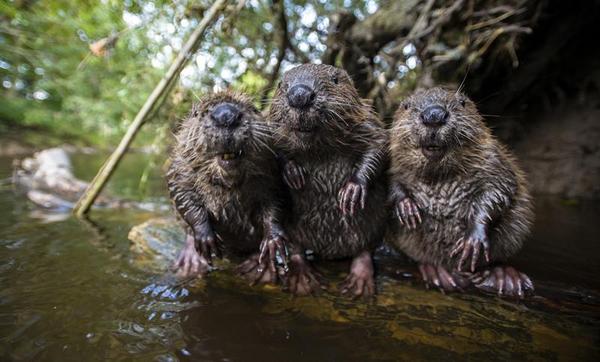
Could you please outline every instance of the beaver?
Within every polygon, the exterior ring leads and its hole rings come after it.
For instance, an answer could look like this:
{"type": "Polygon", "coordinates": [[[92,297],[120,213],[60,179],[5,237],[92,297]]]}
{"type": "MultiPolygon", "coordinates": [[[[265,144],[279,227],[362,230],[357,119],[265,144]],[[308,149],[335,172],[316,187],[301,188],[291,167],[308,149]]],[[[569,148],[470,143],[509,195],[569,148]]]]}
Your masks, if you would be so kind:
{"type": "Polygon", "coordinates": [[[522,298],[526,292],[533,291],[533,285],[529,277],[509,266],[498,264],[518,251],[529,232],[533,221],[532,203],[524,174],[507,148],[494,138],[473,102],[461,92],[438,88],[418,91],[401,102],[390,129],[390,199],[398,221],[386,240],[420,263],[420,270],[425,283],[431,283],[444,290],[452,291],[473,283],[480,288],[522,298]]]}
{"type": "Polygon", "coordinates": [[[242,94],[224,91],[207,96],[194,105],[188,117],[183,121],[177,134],[167,178],[169,193],[177,211],[187,226],[187,233],[185,245],[177,258],[174,266],[182,276],[207,274],[212,263],[212,256],[221,256],[221,249],[238,254],[254,253],[248,260],[240,265],[238,271],[254,281],[274,282],[276,278],[276,259],[278,255],[286,263],[285,233],[282,226],[281,213],[281,193],[284,186],[280,180],[277,162],[273,151],[271,135],[261,115],[248,97],[242,94]]]}
{"type": "Polygon", "coordinates": [[[317,291],[323,282],[304,258],[305,251],[312,250],[316,257],[326,259],[353,258],[349,274],[340,285],[341,293],[357,296],[369,296],[375,293],[374,275],[371,253],[383,238],[386,214],[385,205],[387,190],[383,168],[387,138],[387,133],[370,105],[360,98],[347,72],[334,66],[319,64],[304,64],[285,72],[273,98],[267,119],[273,128],[275,142],[283,168],[283,177],[289,188],[291,196],[291,215],[286,227],[291,248],[290,265],[287,281],[288,288],[296,294],[306,294],[317,291]]]}

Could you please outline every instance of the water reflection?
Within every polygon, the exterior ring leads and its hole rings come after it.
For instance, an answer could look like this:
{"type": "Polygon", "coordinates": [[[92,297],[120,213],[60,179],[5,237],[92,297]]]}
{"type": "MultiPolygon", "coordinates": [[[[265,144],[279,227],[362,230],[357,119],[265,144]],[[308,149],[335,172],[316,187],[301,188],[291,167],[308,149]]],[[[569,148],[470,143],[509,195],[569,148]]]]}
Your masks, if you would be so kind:
{"type": "MultiPolygon", "coordinates": [[[[149,271],[139,258],[133,257],[127,237],[130,227],[151,218],[154,213],[125,210],[101,210],[93,214],[93,221],[83,223],[65,214],[41,212],[4,187],[0,192],[0,308],[0,360],[104,360],[108,359],[159,360],[351,360],[477,359],[496,360],[563,359],[597,360],[600,355],[600,319],[597,230],[595,223],[600,212],[594,204],[564,205],[556,200],[538,199],[538,219],[535,235],[515,262],[537,282],[539,295],[520,304],[478,294],[447,295],[427,290],[414,279],[403,277],[410,268],[400,270],[393,256],[383,255],[377,261],[379,296],[375,302],[367,303],[340,297],[334,291],[312,298],[293,298],[275,288],[252,288],[231,273],[232,263],[225,263],[206,280],[178,280],[167,272],[149,271]]],[[[342,262],[320,266],[332,282],[340,280],[346,267],[342,262]]],[[[111,186],[113,191],[121,185],[135,184],[135,171],[131,169],[111,186]]],[[[10,160],[0,160],[0,179],[8,176],[10,160]]],[[[163,185],[158,170],[151,182],[163,185]]],[[[79,164],[95,166],[96,159],[79,164]]]]}

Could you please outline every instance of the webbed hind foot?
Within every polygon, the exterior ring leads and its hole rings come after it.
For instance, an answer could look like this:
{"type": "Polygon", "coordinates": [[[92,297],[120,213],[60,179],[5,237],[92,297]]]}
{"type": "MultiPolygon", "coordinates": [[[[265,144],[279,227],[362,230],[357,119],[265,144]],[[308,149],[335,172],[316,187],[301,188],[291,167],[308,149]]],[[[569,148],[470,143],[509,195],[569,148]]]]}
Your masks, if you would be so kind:
{"type": "Polygon", "coordinates": [[[235,270],[238,275],[250,282],[251,285],[262,284],[276,284],[279,279],[279,268],[275,269],[270,268],[268,262],[265,261],[259,262],[259,254],[254,254],[237,266],[235,270]]]}
{"type": "Polygon", "coordinates": [[[496,293],[501,296],[516,297],[522,299],[528,294],[534,292],[534,286],[530,278],[525,274],[510,266],[498,266],[494,267],[491,267],[474,274],[472,281],[477,288],[487,292],[496,293]]]}
{"type": "Polygon", "coordinates": [[[374,270],[371,253],[367,251],[364,251],[353,259],[350,270],[350,272],[343,282],[338,286],[342,294],[353,296],[354,298],[365,297],[373,297],[376,291],[374,276],[374,270]]]}
{"type": "Polygon", "coordinates": [[[184,246],[178,255],[172,266],[173,270],[178,277],[185,278],[194,276],[201,277],[205,276],[210,270],[209,261],[196,250],[195,243],[193,236],[188,234],[186,237],[186,241],[184,246]]]}
{"type": "Polygon", "coordinates": [[[306,261],[302,255],[298,254],[294,254],[290,257],[289,266],[289,270],[285,277],[285,289],[298,296],[313,295],[321,291],[326,289],[326,283],[320,273],[319,273],[306,261]]]}
{"type": "Polygon", "coordinates": [[[419,270],[423,279],[428,289],[431,283],[443,293],[446,292],[463,291],[463,289],[469,286],[470,282],[467,278],[465,278],[458,274],[449,272],[443,267],[430,264],[419,264],[419,270]]]}

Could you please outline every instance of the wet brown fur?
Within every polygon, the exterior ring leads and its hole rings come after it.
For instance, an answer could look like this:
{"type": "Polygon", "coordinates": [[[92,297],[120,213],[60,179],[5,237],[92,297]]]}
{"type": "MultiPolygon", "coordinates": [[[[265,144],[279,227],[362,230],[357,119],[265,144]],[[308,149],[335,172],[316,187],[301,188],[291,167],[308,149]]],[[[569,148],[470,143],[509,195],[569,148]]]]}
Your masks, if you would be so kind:
{"type": "MultiPolygon", "coordinates": [[[[532,205],[525,177],[512,154],[494,138],[471,100],[461,93],[434,87],[428,90],[418,91],[403,101],[395,114],[390,133],[390,196],[393,202],[397,202],[398,195],[404,193],[416,203],[422,216],[422,222],[414,231],[402,226],[396,221],[396,225],[386,238],[387,242],[395,246],[418,262],[442,266],[451,270],[456,270],[460,255],[451,256],[451,251],[459,240],[467,235],[476,215],[485,215],[489,226],[487,233],[489,239],[491,262],[504,260],[518,251],[529,232],[533,218],[532,205]],[[448,122],[435,132],[420,121],[419,114],[428,106],[434,104],[443,105],[449,112],[448,122]],[[443,154],[439,159],[430,159],[424,155],[423,146],[432,144],[441,147],[443,154]]],[[[479,260],[479,267],[486,263],[482,256],[479,260]]]]}
{"type": "Polygon", "coordinates": [[[257,252],[265,231],[265,225],[270,220],[277,219],[279,211],[278,199],[280,190],[277,167],[271,144],[271,137],[261,115],[249,98],[241,94],[230,92],[222,92],[205,97],[195,104],[187,118],[182,122],[176,135],[176,142],[171,158],[172,162],[167,174],[169,191],[176,208],[188,227],[188,233],[193,233],[195,227],[207,221],[228,250],[242,253],[257,252]],[[239,107],[243,115],[239,126],[234,131],[219,129],[210,120],[209,111],[222,102],[229,102],[239,107]],[[224,152],[238,152],[242,151],[242,156],[234,167],[224,168],[219,165],[218,155],[224,152]]]}
{"type": "Polygon", "coordinates": [[[342,69],[327,65],[305,64],[292,69],[285,73],[272,102],[268,119],[274,128],[274,135],[277,147],[283,152],[285,158],[295,161],[305,169],[307,176],[305,186],[299,190],[290,190],[292,202],[292,221],[285,227],[291,242],[300,251],[307,249],[313,250],[318,257],[330,259],[356,256],[363,251],[370,251],[382,240],[386,214],[383,206],[386,196],[386,186],[382,170],[387,139],[384,128],[370,106],[360,98],[349,75],[342,69]],[[368,186],[365,208],[352,216],[342,214],[339,206],[338,193],[343,186],[356,175],[363,177],[368,186]],[[315,96],[314,104],[308,110],[300,111],[289,106],[286,96],[287,89],[293,82],[304,82],[314,88],[315,96]],[[304,129],[312,132],[300,132],[304,129]]]}

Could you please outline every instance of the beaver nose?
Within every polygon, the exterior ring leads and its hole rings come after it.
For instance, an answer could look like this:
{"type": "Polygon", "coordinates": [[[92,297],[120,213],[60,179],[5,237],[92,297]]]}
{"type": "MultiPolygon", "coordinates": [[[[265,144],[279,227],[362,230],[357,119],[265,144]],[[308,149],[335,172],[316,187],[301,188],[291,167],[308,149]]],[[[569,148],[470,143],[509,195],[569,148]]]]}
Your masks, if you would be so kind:
{"type": "Polygon", "coordinates": [[[449,114],[446,109],[441,106],[437,105],[433,105],[426,108],[420,115],[422,122],[427,126],[440,126],[446,123],[449,114]]]}
{"type": "Polygon", "coordinates": [[[287,94],[288,101],[290,105],[295,108],[305,108],[309,106],[313,102],[314,98],[314,92],[309,86],[302,84],[293,85],[288,91],[287,94]]]}
{"type": "Polygon", "coordinates": [[[223,103],[214,108],[211,113],[211,118],[214,124],[219,127],[226,128],[232,128],[238,125],[241,114],[239,110],[235,105],[228,103],[223,103]]]}

